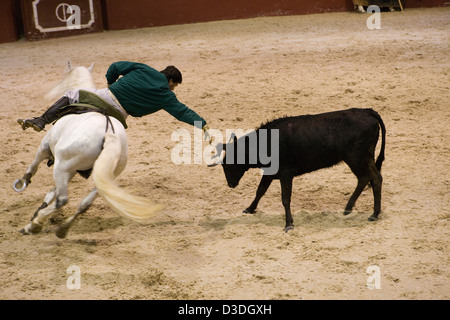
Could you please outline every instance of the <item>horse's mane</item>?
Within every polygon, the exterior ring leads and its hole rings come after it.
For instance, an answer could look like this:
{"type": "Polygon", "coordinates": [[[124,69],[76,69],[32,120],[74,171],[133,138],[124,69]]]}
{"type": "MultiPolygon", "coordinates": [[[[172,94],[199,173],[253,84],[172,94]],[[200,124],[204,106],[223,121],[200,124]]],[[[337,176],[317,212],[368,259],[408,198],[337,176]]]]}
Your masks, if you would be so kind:
{"type": "Polygon", "coordinates": [[[53,100],[58,98],[62,96],[66,92],[73,89],[80,88],[96,88],[92,75],[92,70],[94,65],[93,62],[89,68],[87,68],[82,66],[72,67],[71,63],[72,62],[68,61],[67,67],[64,78],[55,86],[44,96],[48,100],[53,100]]]}

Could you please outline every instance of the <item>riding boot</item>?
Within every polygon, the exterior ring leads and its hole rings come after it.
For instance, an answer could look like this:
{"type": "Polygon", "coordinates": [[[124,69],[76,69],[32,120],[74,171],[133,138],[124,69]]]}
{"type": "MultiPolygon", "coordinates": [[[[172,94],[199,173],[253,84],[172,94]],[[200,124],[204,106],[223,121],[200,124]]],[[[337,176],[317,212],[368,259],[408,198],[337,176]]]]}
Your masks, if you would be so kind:
{"type": "Polygon", "coordinates": [[[70,104],[69,99],[65,96],[64,96],[51,106],[42,116],[38,117],[31,118],[25,119],[18,119],[17,122],[21,125],[23,130],[25,130],[30,127],[33,127],[34,130],[39,132],[43,130],[46,124],[48,124],[58,119],[58,113],[61,108],[66,106],[70,104]]]}

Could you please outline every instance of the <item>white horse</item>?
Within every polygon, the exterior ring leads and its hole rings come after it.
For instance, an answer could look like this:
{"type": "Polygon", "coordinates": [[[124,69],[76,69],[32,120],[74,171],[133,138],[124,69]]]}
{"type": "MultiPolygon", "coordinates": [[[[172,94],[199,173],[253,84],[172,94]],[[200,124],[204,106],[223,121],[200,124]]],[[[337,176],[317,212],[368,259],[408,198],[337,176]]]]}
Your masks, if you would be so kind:
{"type": "MultiPolygon", "coordinates": [[[[119,214],[135,221],[142,222],[151,217],[157,212],[163,209],[163,205],[156,204],[145,198],[133,195],[118,186],[115,179],[125,168],[128,156],[128,145],[125,129],[119,120],[96,112],[90,112],[81,114],[70,114],[59,119],[43,138],[33,161],[28,168],[22,179],[17,179],[13,185],[14,191],[21,192],[29,185],[32,176],[36,173],[41,162],[47,160],[54,163],[53,173],[55,185],[46,195],[43,203],[34,214],[30,222],[20,231],[24,234],[32,234],[39,233],[42,229],[43,225],[53,212],[61,208],[68,202],[68,183],[75,176],[77,172],[86,178],[92,174],[95,185],[94,189],[81,201],[75,214],[67,219],[57,228],[56,235],[60,238],[64,238],[71,224],[77,216],[88,209],[98,194],[119,214]]],[[[79,67],[72,69],[69,64],[69,71],[65,78],[51,91],[53,96],[61,93],[65,90],[75,88],[74,83],[77,87],[88,88],[95,87],[90,70],[84,67],[79,67]]]]}

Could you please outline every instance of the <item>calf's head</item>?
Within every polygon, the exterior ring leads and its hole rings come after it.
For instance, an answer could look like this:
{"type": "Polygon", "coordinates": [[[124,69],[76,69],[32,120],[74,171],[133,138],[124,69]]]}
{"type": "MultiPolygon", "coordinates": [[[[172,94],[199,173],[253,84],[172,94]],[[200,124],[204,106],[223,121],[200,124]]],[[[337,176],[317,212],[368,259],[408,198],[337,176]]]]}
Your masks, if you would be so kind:
{"type": "Polygon", "coordinates": [[[244,174],[249,168],[245,161],[239,161],[238,151],[237,146],[237,140],[235,136],[233,142],[226,144],[216,144],[216,156],[212,158],[215,160],[212,164],[208,165],[208,167],[213,167],[221,164],[223,168],[227,182],[229,187],[234,188],[238,185],[240,180],[244,174]],[[229,153],[227,156],[227,152],[229,153]]]}

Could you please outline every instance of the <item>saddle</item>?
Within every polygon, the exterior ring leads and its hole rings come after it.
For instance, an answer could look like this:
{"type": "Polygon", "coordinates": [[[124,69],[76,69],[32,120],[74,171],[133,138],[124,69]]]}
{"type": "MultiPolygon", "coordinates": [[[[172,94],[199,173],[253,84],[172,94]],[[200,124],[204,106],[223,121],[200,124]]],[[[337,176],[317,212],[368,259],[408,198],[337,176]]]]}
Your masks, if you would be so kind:
{"type": "Polygon", "coordinates": [[[93,93],[85,90],[79,90],[79,102],[68,105],[63,107],[58,110],[58,119],[68,114],[79,114],[89,112],[98,112],[108,116],[114,117],[121,122],[125,129],[128,128],[126,121],[122,114],[115,108],[110,104],[100,97],[93,93]]]}
{"type": "MultiPolygon", "coordinates": [[[[125,129],[128,127],[126,123],[125,119],[121,113],[111,105],[105,101],[105,100],[91,92],[83,90],[79,90],[79,102],[64,106],[59,109],[57,115],[58,119],[54,122],[66,115],[71,114],[80,114],[88,112],[98,112],[103,114],[108,117],[110,116],[115,118],[121,122],[125,129]]],[[[92,168],[84,171],[77,171],[83,178],[88,179],[92,172],[92,168]]],[[[50,159],[47,163],[47,166],[50,167],[54,164],[54,159],[50,159]]]]}

